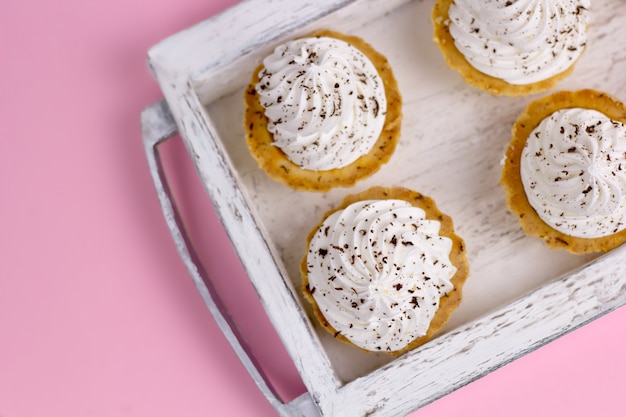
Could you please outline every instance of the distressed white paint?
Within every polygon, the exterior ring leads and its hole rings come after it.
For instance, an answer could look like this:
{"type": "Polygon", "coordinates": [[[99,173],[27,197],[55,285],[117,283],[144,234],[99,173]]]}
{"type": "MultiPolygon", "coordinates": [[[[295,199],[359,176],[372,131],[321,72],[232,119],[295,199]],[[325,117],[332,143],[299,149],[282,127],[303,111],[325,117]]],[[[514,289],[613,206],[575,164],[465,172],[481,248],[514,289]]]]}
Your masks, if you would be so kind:
{"type": "MultiPolygon", "coordinates": [[[[259,0],[244,2],[226,12],[170,38],[149,50],[149,60],[176,124],[207,189],[272,322],[297,367],[309,392],[288,404],[281,404],[273,395],[211,297],[210,290],[198,275],[192,257],[185,258],[185,240],[169,215],[168,222],[190,271],[209,307],[254,379],[281,415],[311,416],[318,412],[327,416],[401,416],[589,321],[626,303],[626,249],[621,248],[597,259],[547,250],[539,240],[523,236],[515,219],[507,212],[502,191],[498,186],[501,158],[509,138],[509,128],[530,98],[494,98],[466,86],[455,72],[448,70],[431,40],[430,11],[432,1],[334,0],[315,1],[259,0]],[[471,271],[462,304],[443,335],[424,346],[398,359],[365,354],[336,342],[312,323],[299,295],[298,261],[303,253],[304,238],[319,216],[352,190],[337,190],[324,194],[295,192],[267,179],[248,154],[243,140],[242,113],[242,91],[260,57],[281,41],[325,26],[362,36],[388,57],[398,78],[404,101],[403,133],[397,152],[378,174],[356,186],[356,192],[371,185],[406,185],[434,197],[442,210],[453,216],[458,233],[466,240],[471,271]]],[[[572,75],[559,85],[560,89],[595,88],[626,99],[626,11],[621,0],[594,2],[589,46],[572,75]]],[[[154,108],[145,111],[146,136],[167,136],[172,130],[171,124],[164,123],[154,108]]],[[[157,141],[148,141],[148,152],[152,152],[157,141]]],[[[158,166],[152,164],[152,173],[158,176],[158,166]]]]}

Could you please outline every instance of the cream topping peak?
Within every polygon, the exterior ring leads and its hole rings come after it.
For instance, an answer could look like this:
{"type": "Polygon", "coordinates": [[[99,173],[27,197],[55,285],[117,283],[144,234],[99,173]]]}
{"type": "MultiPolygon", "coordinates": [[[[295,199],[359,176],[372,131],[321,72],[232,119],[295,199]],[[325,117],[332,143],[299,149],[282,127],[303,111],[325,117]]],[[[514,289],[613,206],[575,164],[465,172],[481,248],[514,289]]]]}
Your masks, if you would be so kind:
{"type": "Polygon", "coordinates": [[[303,168],[311,170],[327,170],[344,167],[370,151],[380,134],[384,124],[387,106],[383,83],[375,67],[365,55],[347,42],[328,37],[311,37],[291,41],[277,47],[272,54],[264,59],[256,89],[260,95],[260,102],[268,119],[268,129],[273,136],[275,146],[279,147],[291,161],[303,168]]]}
{"type": "Polygon", "coordinates": [[[501,79],[511,84],[525,85],[541,81],[561,73],[573,65],[585,48],[587,40],[586,32],[589,21],[590,0],[454,0],[449,9],[450,32],[455,41],[455,45],[473,67],[485,74],[501,79]]]}
{"type": "Polygon", "coordinates": [[[452,245],[451,239],[439,235],[440,222],[425,219],[425,212],[403,200],[371,200],[357,202],[329,216],[312,237],[307,257],[307,272],[310,291],[323,315],[333,328],[357,346],[370,351],[399,351],[419,337],[425,335],[439,306],[440,298],[453,289],[452,278],[457,270],[449,258],[452,245]]]}
{"type": "Polygon", "coordinates": [[[528,138],[521,157],[521,177],[528,200],[541,219],[556,230],[573,237],[594,238],[614,234],[626,228],[626,125],[611,119],[596,110],[573,108],[557,111],[541,122],[528,138]]]}

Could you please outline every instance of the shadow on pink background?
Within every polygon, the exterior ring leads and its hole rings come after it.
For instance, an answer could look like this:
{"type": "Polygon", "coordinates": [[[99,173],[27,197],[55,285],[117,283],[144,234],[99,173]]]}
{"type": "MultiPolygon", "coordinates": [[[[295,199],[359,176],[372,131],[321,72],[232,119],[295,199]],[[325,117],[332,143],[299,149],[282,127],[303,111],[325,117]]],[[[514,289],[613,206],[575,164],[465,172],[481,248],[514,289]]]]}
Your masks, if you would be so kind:
{"type": "MultiPolygon", "coordinates": [[[[5,0],[0,7],[0,417],[211,416],[276,416],[245,371],[211,318],[176,252],[164,222],[148,172],[140,136],[139,112],[162,96],[144,62],[147,49],[165,37],[233,5],[236,1],[114,0],[97,4],[74,0],[59,2],[5,0]]],[[[416,412],[411,417],[466,415],[484,417],[622,415],[626,380],[626,310],[621,309],[562,338],[416,412]]],[[[202,259],[262,365],[286,398],[294,398],[305,389],[267,320],[178,138],[173,139],[161,147],[170,179],[202,259]]]]}

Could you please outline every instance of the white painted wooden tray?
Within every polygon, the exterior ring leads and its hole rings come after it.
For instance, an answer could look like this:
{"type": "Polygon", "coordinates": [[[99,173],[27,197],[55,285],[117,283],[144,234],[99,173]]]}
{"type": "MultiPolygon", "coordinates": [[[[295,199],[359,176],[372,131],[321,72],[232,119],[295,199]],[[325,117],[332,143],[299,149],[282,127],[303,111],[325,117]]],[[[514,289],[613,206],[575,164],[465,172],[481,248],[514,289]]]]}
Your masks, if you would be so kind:
{"type": "MultiPolygon", "coordinates": [[[[626,303],[626,250],[623,246],[604,256],[579,257],[547,249],[542,242],[525,236],[507,209],[499,183],[501,163],[512,123],[530,99],[493,97],[466,86],[457,74],[447,68],[433,42],[429,15],[434,2],[414,0],[323,0],[319,1],[251,0],[167,39],[150,49],[148,60],[165,98],[142,112],[144,138],[151,169],[165,215],[180,253],[209,308],[256,383],[282,416],[398,416],[406,414],[556,338],[626,303]],[[305,236],[323,214],[348,194],[374,185],[403,185],[434,197],[441,209],[453,217],[457,231],[466,241],[471,269],[462,304],[442,334],[429,343],[397,359],[364,353],[338,342],[315,325],[301,296],[298,263],[305,250],[305,236]],[[266,178],[248,153],[243,137],[243,90],[259,60],[280,42],[324,27],[361,36],[388,57],[398,79],[404,101],[402,137],[393,158],[378,174],[350,189],[338,189],[324,194],[293,191],[266,178]],[[308,392],[288,403],[281,402],[254,362],[193,253],[164,180],[157,146],[178,130],[271,321],[299,371],[308,392]]],[[[606,0],[593,3],[589,45],[573,74],[559,85],[559,89],[596,88],[626,100],[626,8],[621,0],[606,0]]]]}

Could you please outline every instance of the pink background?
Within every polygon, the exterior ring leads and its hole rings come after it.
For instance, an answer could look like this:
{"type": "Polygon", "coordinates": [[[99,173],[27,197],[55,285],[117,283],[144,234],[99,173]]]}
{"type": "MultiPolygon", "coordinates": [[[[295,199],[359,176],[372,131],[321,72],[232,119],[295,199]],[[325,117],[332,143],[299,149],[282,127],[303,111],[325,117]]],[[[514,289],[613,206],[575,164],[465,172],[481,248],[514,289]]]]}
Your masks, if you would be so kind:
{"type": "MultiPolygon", "coordinates": [[[[204,306],[176,252],[157,203],[142,147],[139,124],[139,111],[160,98],[160,92],[145,64],[146,50],[161,39],[229,7],[238,1],[162,0],[59,1],[3,0],[0,4],[0,417],[211,416],[272,416],[276,415],[244,370],[204,306]]],[[[626,366],[626,309],[620,309],[562,338],[416,412],[411,417],[428,417],[448,415],[490,416],[619,415],[623,413],[626,366]]],[[[225,235],[178,139],[163,146],[168,169],[188,222],[193,226],[201,254],[226,301],[236,312],[240,325],[270,376],[288,399],[304,392],[299,379],[266,320],[225,235]]]]}

